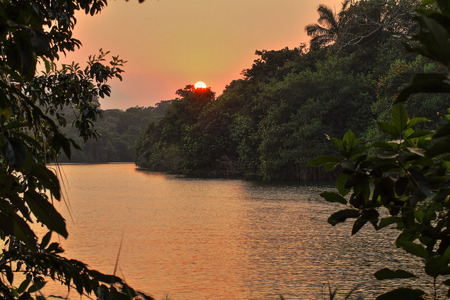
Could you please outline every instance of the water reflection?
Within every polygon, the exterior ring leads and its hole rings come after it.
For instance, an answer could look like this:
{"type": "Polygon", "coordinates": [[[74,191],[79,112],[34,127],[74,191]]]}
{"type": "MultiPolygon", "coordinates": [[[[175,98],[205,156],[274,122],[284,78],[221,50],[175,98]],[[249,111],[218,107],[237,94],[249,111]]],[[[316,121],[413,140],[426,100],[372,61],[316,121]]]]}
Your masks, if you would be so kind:
{"type": "MultiPolygon", "coordinates": [[[[276,185],[236,180],[214,180],[184,179],[162,174],[138,171],[130,164],[106,165],[64,165],[62,171],[66,177],[66,186],[73,222],[69,221],[69,239],[62,242],[68,256],[87,262],[91,267],[112,273],[120,244],[123,239],[119,273],[133,286],[148,292],[160,299],[169,293],[173,299],[279,299],[279,293],[289,299],[321,299],[328,282],[342,293],[348,291],[358,284],[364,284],[359,290],[370,299],[374,291],[382,287],[373,282],[371,274],[379,268],[391,265],[392,240],[368,228],[364,230],[364,234],[350,237],[350,224],[333,228],[325,222],[329,215],[339,207],[321,201],[317,194],[332,186],[324,184],[293,185],[289,184],[276,185]]],[[[61,206],[64,215],[68,216],[67,207],[61,206]]],[[[401,264],[416,262],[402,259],[401,264]]],[[[53,294],[55,288],[51,287],[48,292],[53,294]]]]}

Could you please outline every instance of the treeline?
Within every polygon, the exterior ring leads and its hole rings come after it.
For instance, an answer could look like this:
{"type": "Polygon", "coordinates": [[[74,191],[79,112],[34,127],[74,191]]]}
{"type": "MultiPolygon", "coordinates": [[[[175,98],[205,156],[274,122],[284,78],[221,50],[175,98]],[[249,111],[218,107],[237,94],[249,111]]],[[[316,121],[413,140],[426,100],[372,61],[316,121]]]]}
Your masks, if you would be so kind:
{"type": "MultiPolygon", "coordinates": [[[[394,98],[401,88],[410,81],[414,72],[434,72],[439,66],[407,51],[404,44],[407,39],[416,29],[413,25],[414,1],[398,0],[345,1],[339,14],[324,5],[319,6],[319,23],[306,26],[307,33],[312,37],[309,47],[302,45],[298,48],[255,52],[258,57],[250,68],[243,71],[243,78],[230,83],[221,96],[216,99],[209,89],[197,90],[191,85],[177,92],[179,96],[170,105],[165,116],[159,122],[151,122],[137,142],[137,165],[152,170],[184,174],[190,176],[240,176],[262,178],[268,180],[307,180],[328,178],[318,170],[306,167],[306,163],[318,155],[332,154],[333,150],[325,135],[341,137],[350,128],[358,135],[372,141],[382,137],[373,120],[382,120],[389,115],[394,98]]],[[[436,121],[448,110],[447,96],[427,96],[419,101],[410,100],[408,108],[410,116],[419,115],[436,121]]]]}
{"type": "MultiPolygon", "coordinates": [[[[71,126],[63,128],[65,134],[76,141],[78,145],[82,145],[82,149],[73,151],[70,162],[75,163],[94,163],[117,162],[135,162],[135,143],[143,128],[145,128],[149,122],[156,122],[164,116],[171,102],[170,100],[160,102],[154,107],[132,107],[124,111],[117,109],[110,109],[102,111],[101,117],[96,120],[95,125],[98,136],[96,139],[90,139],[84,143],[77,135],[76,129],[71,126]]],[[[73,122],[75,117],[70,109],[66,109],[65,114],[68,123],[73,122]]],[[[65,155],[61,155],[57,161],[64,163],[69,161],[65,155]]]]}

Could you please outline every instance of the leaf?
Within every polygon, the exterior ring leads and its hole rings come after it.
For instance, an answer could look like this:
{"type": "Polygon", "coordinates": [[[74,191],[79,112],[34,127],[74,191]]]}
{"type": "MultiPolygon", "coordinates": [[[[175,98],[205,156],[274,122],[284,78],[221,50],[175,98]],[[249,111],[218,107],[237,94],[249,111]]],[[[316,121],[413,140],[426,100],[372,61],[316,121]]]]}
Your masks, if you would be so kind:
{"type": "Polygon", "coordinates": [[[12,285],[14,280],[14,275],[12,271],[10,266],[6,265],[4,267],[4,271],[6,274],[7,279],[10,284],[12,285]]]}
{"type": "Polygon", "coordinates": [[[46,54],[50,49],[50,40],[44,32],[37,30],[33,28],[30,28],[29,31],[31,45],[32,45],[33,49],[36,53],[38,55],[46,54]]]}
{"type": "Polygon", "coordinates": [[[36,67],[36,57],[33,52],[30,39],[27,32],[23,31],[17,31],[14,36],[12,46],[8,48],[7,57],[7,61],[9,66],[13,69],[18,71],[25,76],[25,79],[30,80],[32,79],[35,73],[36,67]]]}
{"type": "Polygon", "coordinates": [[[378,230],[388,226],[392,224],[397,224],[401,222],[401,218],[399,217],[388,217],[381,219],[378,226],[378,230]]]}
{"type": "Polygon", "coordinates": [[[438,129],[433,138],[436,138],[450,136],[450,123],[446,123],[448,124],[445,124],[438,129]]]}
{"type": "Polygon", "coordinates": [[[378,127],[385,133],[389,135],[394,138],[396,138],[399,136],[400,132],[398,132],[392,124],[384,122],[377,122],[378,127]]]}
{"type": "Polygon", "coordinates": [[[428,259],[428,253],[426,249],[421,245],[415,243],[413,242],[401,241],[397,243],[399,244],[399,246],[409,253],[422,258],[428,259]]]}
{"type": "Polygon", "coordinates": [[[409,120],[407,127],[407,128],[411,128],[419,124],[424,122],[428,122],[428,119],[423,117],[416,117],[409,120]]]}
{"type": "Polygon", "coordinates": [[[437,60],[443,64],[447,66],[450,61],[450,51],[449,36],[447,30],[436,20],[430,17],[420,16],[419,18],[421,27],[425,27],[430,31],[426,33],[422,30],[420,34],[421,39],[432,58],[437,60]]]}
{"type": "Polygon", "coordinates": [[[341,160],[338,158],[333,156],[329,156],[325,155],[326,156],[319,156],[308,162],[308,165],[313,166],[319,167],[320,166],[324,166],[324,167],[326,171],[330,171],[334,170],[341,160]]]}
{"type": "Polygon", "coordinates": [[[447,77],[441,74],[435,73],[427,73],[425,74],[416,74],[413,79],[412,83],[407,87],[401,91],[397,98],[396,103],[405,102],[410,95],[418,93],[450,93],[450,86],[447,82],[447,77]]]}
{"type": "Polygon", "coordinates": [[[18,293],[21,294],[24,292],[30,283],[31,282],[31,278],[26,278],[20,285],[18,289],[17,290],[18,293]]]}
{"type": "Polygon", "coordinates": [[[59,213],[52,204],[43,197],[34,191],[29,190],[24,194],[24,198],[33,214],[35,215],[40,222],[46,225],[49,229],[54,231],[66,238],[68,237],[68,233],[66,227],[65,220],[59,213]]]}
{"type": "Polygon", "coordinates": [[[42,289],[46,284],[48,282],[42,281],[35,281],[33,285],[29,287],[28,291],[29,293],[33,293],[38,291],[42,289]]]}
{"type": "Polygon", "coordinates": [[[435,278],[439,276],[440,275],[444,275],[445,271],[448,269],[449,259],[443,256],[434,256],[436,257],[431,257],[427,262],[425,266],[425,273],[435,278]]]}
{"type": "Polygon", "coordinates": [[[398,104],[393,107],[391,117],[392,125],[394,128],[396,132],[401,132],[405,130],[408,123],[408,115],[405,106],[401,104],[398,104]]]}
{"type": "Polygon", "coordinates": [[[395,192],[398,196],[402,196],[405,194],[407,186],[408,186],[409,180],[407,177],[400,177],[395,183],[395,192]]]}
{"type": "Polygon", "coordinates": [[[344,145],[343,141],[340,140],[336,138],[332,137],[328,137],[333,144],[340,150],[345,151],[344,145]]]}
{"type": "Polygon", "coordinates": [[[425,156],[425,150],[421,148],[413,147],[407,147],[407,150],[413,154],[423,157],[425,156]]]}
{"type": "Polygon", "coordinates": [[[347,186],[347,184],[351,176],[351,175],[343,173],[341,173],[338,177],[336,182],[336,186],[338,190],[338,191],[342,196],[346,196],[351,190],[351,188],[347,186]]]}
{"type": "Polygon", "coordinates": [[[364,210],[363,212],[360,216],[354,223],[352,229],[352,235],[355,235],[367,222],[371,222],[375,227],[378,220],[379,214],[375,209],[364,210]]]}
{"type": "Polygon", "coordinates": [[[51,191],[53,195],[57,200],[61,199],[61,193],[59,181],[55,174],[45,166],[40,164],[35,163],[32,168],[30,172],[30,175],[34,176],[39,179],[40,183],[44,185],[43,186],[51,191]]]}
{"type": "Polygon", "coordinates": [[[402,270],[398,270],[394,271],[387,268],[384,268],[384,269],[377,271],[374,275],[378,281],[379,280],[393,279],[400,278],[412,278],[416,277],[415,275],[406,271],[402,270]]]}
{"type": "Polygon", "coordinates": [[[434,133],[433,132],[426,130],[418,130],[411,134],[412,135],[407,136],[408,139],[417,138],[426,136],[430,136],[434,133]]]}
{"type": "Polygon", "coordinates": [[[409,169],[408,172],[412,177],[416,183],[418,183],[419,186],[421,190],[424,195],[430,196],[432,192],[428,181],[424,174],[420,172],[413,169],[409,169]]]}
{"type": "Polygon", "coordinates": [[[27,150],[25,145],[20,141],[10,138],[3,137],[3,145],[2,150],[5,157],[11,166],[17,167],[22,165],[25,162],[27,154],[27,150]]]}
{"type": "Polygon", "coordinates": [[[450,137],[444,137],[446,138],[441,138],[436,141],[429,150],[428,150],[424,153],[429,157],[435,157],[442,154],[449,153],[450,151],[450,137]]]}
{"type": "Polygon", "coordinates": [[[399,288],[386,293],[381,295],[376,298],[376,300],[421,300],[423,299],[422,295],[426,294],[421,290],[415,289],[415,290],[407,288],[399,288]]]}
{"type": "Polygon", "coordinates": [[[345,134],[343,138],[343,140],[346,144],[346,150],[347,152],[351,150],[351,148],[353,148],[357,141],[353,132],[351,131],[353,130],[348,130],[345,134]]]}
{"type": "Polygon", "coordinates": [[[23,219],[16,215],[12,216],[10,216],[11,218],[14,230],[14,234],[16,238],[24,242],[26,246],[33,250],[37,250],[36,241],[36,237],[34,233],[29,226],[28,223],[23,220],[23,219]]]}
{"type": "Polygon", "coordinates": [[[394,151],[395,149],[391,143],[387,142],[374,142],[372,145],[377,148],[383,151],[394,151]]]}
{"type": "Polygon", "coordinates": [[[47,246],[51,239],[52,231],[49,231],[42,239],[40,246],[41,249],[45,249],[46,245],[47,246]]]}
{"type": "Polygon", "coordinates": [[[340,164],[344,173],[350,174],[354,172],[355,172],[355,166],[351,160],[345,160],[340,163],[342,164],[340,164]]]}
{"type": "Polygon", "coordinates": [[[419,8],[422,8],[426,6],[436,2],[436,0],[422,0],[421,4],[420,4],[419,8]]]}
{"type": "Polygon", "coordinates": [[[69,159],[69,161],[71,157],[71,153],[70,140],[62,134],[58,132],[53,136],[52,141],[52,142],[57,150],[58,152],[59,148],[62,148],[64,152],[69,159]]]}
{"type": "Polygon", "coordinates": [[[327,201],[330,202],[337,202],[343,204],[347,204],[347,200],[340,195],[334,192],[323,192],[319,195],[327,201]]]}
{"type": "Polygon", "coordinates": [[[328,219],[328,223],[332,225],[333,226],[337,225],[339,223],[346,221],[346,219],[351,218],[355,218],[359,217],[360,214],[358,210],[352,209],[346,209],[333,213],[328,219]]]}

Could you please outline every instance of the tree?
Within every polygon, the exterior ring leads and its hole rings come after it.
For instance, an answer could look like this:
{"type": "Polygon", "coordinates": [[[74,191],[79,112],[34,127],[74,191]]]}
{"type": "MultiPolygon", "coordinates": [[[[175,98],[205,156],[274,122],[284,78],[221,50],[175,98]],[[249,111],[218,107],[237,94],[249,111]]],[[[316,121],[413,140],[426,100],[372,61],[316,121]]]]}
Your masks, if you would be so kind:
{"type": "Polygon", "coordinates": [[[357,45],[373,46],[380,41],[382,42],[391,36],[403,37],[410,36],[417,27],[413,21],[413,18],[415,14],[414,9],[418,5],[418,1],[414,0],[361,0],[353,3],[340,13],[342,19],[343,17],[346,21],[342,28],[341,33],[337,42],[339,48],[350,47],[357,45]]]}
{"type": "MultiPolygon", "coordinates": [[[[328,222],[334,226],[349,219],[356,219],[353,225],[352,234],[356,234],[365,224],[370,223],[377,231],[389,226],[399,231],[395,244],[410,254],[421,259],[425,274],[431,277],[433,284],[431,291],[401,287],[379,296],[377,299],[424,299],[425,295],[433,299],[441,298],[442,286],[447,287],[444,298],[450,296],[450,190],[450,115],[445,116],[443,124],[439,124],[435,130],[424,130],[416,127],[428,120],[422,117],[409,118],[405,104],[412,96],[437,93],[450,94],[450,85],[448,81],[450,62],[450,17],[449,2],[441,0],[431,1],[424,0],[417,10],[418,16],[416,20],[421,29],[413,38],[413,42],[409,49],[441,64],[440,72],[415,74],[410,85],[401,90],[392,111],[390,122],[377,122],[380,129],[388,136],[388,140],[363,146],[351,131],[347,132],[342,139],[329,138],[340,152],[340,157],[324,156],[316,158],[311,164],[324,166],[330,170],[340,166],[343,172],[336,181],[337,192],[325,192],[320,195],[328,201],[346,204],[347,208],[330,215],[328,222]]],[[[378,280],[416,278],[415,270],[393,270],[385,267],[374,274],[378,280]]]]}
{"type": "Polygon", "coordinates": [[[113,78],[121,78],[123,61],[115,56],[106,64],[107,51],[90,57],[86,67],[82,68],[76,63],[57,69],[55,62],[61,53],[74,50],[82,44],[71,36],[76,22],[74,15],[78,9],[93,15],[101,11],[107,4],[107,0],[30,1],[20,0],[0,2],[0,117],[0,238],[5,244],[0,259],[0,297],[4,299],[44,299],[39,293],[48,279],[57,280],[69,288],[73,287],[81,294],[94,294],[99,298],[130,299],[138,297],[152,298],[135,291],[117,276],[104,274],[88,268],[83,262],[62,257],[63,250],[58,243],[51,240],[52,235],[58,234],[64,238],[68,237],[65,220],[53,206],[53,201],[61,201],[61,186],[55,170],[48,166],[62,151],[70,158],[72,148],[79,148],[75,141],[62,134],[60,128],[66,126],[67,121],[62,109],[69,107],[75,114],[73,125],[84,140],[97,136],[93,123],[100,114],[98,98],[110,95],[110,88],[106,81],[113,78]],[[48,229],[48,233],[42,238],[36,236],[29,224],[35,222],[48,229]],[[38,62],[46,67],[42,75],[36,75],[38,62]],[[19,285],[15,273],[22,273],[25,278],[19,285]]]}
{"type": "Polygon", "coordinates": [[[180,89],[175,93],[180,97],[172,101],[167,108],[166,114],[156,123],[150,123],[144,136],[139,139],[139,143],[137,151],[137,162],[138,166],[148,168],[152,170],[186,174],[195,171],[191,169],[192,164],[187,162],[190,150],[195,142],[192,139],[192,129],[198,121],[202,111],[214,98],[215,94],[208,88],[199,88],[195,89],[193,85],[187,85],[184,89],[180,89]]]}
{"type": "Polygon", "coordinates": [[[330,8],[323,4],[319,5],[317,11],[319,14],[318,24],[311,24],[306,26],[305,28],[307,35],[312,37],[310,43],[312,49],[320,48],[328,45],[336,41],[340,34],[344,25],[344,19],[342,16],[342,12],[345,11],[348,6],[353,0],[345,0],[342,3],[341,13],[337,14],[330,8]]]}

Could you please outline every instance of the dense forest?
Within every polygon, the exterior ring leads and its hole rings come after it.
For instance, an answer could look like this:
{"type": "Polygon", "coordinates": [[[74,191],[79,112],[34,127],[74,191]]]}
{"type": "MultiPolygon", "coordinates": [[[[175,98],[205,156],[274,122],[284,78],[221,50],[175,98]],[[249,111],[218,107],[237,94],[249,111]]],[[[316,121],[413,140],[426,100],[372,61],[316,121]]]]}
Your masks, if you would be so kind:
{"type": "MultiPolygon", "coordinates": [[[[162,118],[171,102],[171,100],[159,102],[155,107],[132,107],[124,111],[117,109],[110,109],[102,111],[101,116],[95,121],[95,127],[98,135],[96,139],[90,139],[84,143],[77,133],[76,128],[69,126],[64,128],[63,131],[66,135],[75,140],[79,145],[83,145],[82,149],[73,151],[70,162],[75,163],[94,163],[117,162],[135,162],[135,143],[141,131],[150,122],[156,122],[162,118]]],[[[69,122],[73,122],[75,117],[72,111],[67,109],[64,113],[69,122]]],[[[59,162],[65,163],[70,161],[63,153],[59,158],[59,162]]]]}
{"type": "MultiPolygon", "coordinates": [[[[393,102],[402,87],[409,83],[414,73],[439,71],[441,67],[433,62],[408,51],[409,37],[418,30],[413,20],[417,3],[407,0],[367,0],[362,1],[344,1],[338,14],[323,4],[318,7],[319,20],[317,24],[308,25],[305,30],[312,39],[309,44],[290,49],[256,51],[257,58],[251,67],[242,72],[243,78],[232,81],[218,98],[210,89],[196,89],[190,85],[176,92],[179,97],[170,102],[165,115],[159,121],[152,120],[136,142],[136,163],[139,167],[191,176],[240,176],[270,180],[302,180],[327,179],[327,175],[305,164],[318,155],[334,153],[333,146],[326,140],[326,135],[340,137],[351,128],[357,136],[363,137],[366,141],[375,141],[383,136],[373,120],[382,121],[390,115],[393,102]]],[[[408,108],[409,115],[427,117],[435,126],[448,109],[447,95],[422,95],[410,97],[408,108]]]]}

